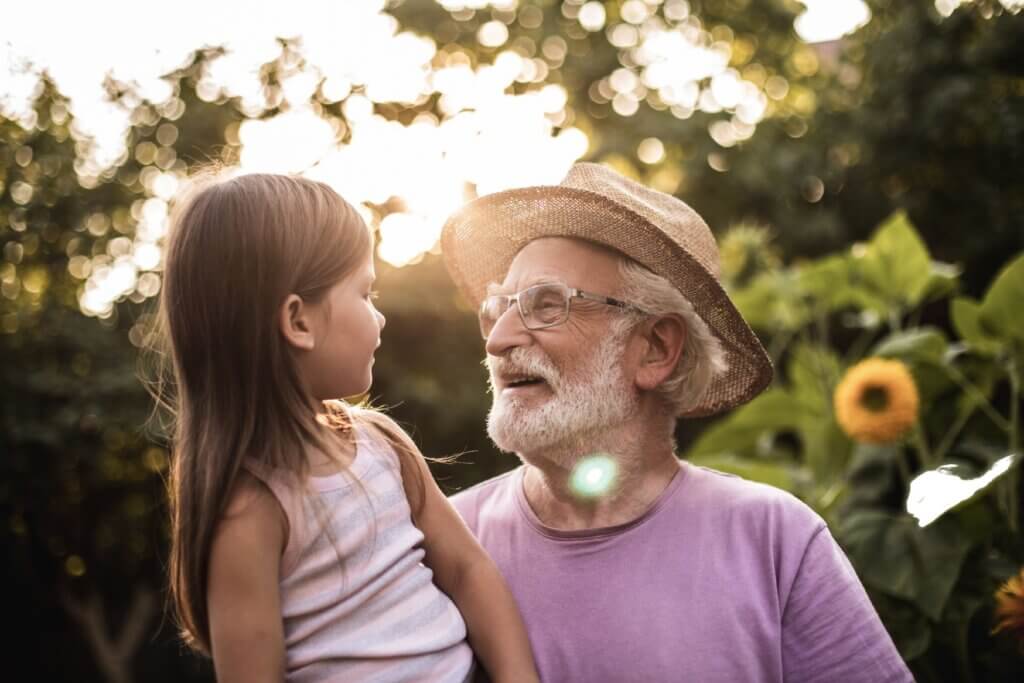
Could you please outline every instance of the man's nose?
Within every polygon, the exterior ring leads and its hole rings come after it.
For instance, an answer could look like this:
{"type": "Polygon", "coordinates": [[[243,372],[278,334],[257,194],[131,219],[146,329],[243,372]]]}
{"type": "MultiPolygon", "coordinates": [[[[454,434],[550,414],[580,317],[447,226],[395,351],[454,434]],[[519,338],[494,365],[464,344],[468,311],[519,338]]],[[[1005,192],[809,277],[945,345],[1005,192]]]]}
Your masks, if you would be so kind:
{"type": "Polygon", "coordinates": [[[512,305],[499,316],[485,342],[485,349],[488,354],[494,356],[502,356],[506,354],[513,348],[529,344],[531,339],[529,331],[524,325],[521,319],[516,305],[512,305]]]}

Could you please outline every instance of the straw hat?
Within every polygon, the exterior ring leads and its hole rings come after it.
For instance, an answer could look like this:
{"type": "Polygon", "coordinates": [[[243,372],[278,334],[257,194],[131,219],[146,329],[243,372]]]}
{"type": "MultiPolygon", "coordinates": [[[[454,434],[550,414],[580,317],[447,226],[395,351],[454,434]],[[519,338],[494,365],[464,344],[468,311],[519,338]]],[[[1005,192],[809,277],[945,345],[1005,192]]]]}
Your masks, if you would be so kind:
{"type": "Polygon", "coordinates": [[[521,188],[491,194],[472,200],[448,219],[442,233],[442,254],[454,282],[475,306],[484,298],[487,284],[502,281],[515,255],[529,242],[540,237],[574,237],[602,244],[625,254],[676,285],[722,343],[729,370],[713,380],[701,403],[683,415],[692,417],[710,415],[750,400],[768,385],[772,377],[772,365],[764,349],[728,297],[719,281],[718,249],[714,237],[703,219],[689,206],[673,196],[647,188],[602,165],[577,162],[559,185],[521,188]]]}

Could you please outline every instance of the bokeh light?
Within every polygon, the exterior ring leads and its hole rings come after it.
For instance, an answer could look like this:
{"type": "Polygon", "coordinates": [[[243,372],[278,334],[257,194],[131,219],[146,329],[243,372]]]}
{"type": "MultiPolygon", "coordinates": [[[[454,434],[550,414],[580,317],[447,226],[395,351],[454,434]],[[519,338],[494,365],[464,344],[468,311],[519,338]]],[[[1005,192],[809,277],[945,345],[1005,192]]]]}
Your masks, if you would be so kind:
{"type": "MultiPolygon", "coordinates": [[[[483,194],[519,186],[556,183],[591,146],[585,128],[574,127],[573,105],[557,71],[571,50],[565,38],[553,34],[538,45],[524,35],[509,44],[509,16],[526,28],[541,26],[544,12],[513,0],[437,0],[446,11],[481,16],[475,36],[488,55],[475,60],[455,48],[403,29],[384,1],[297,0],[293,3],[183,0],[161,16],[159,32],[97,20],[94,7],[68,1],[44,6],[20,2],[6,8],[0,35],[0,114],[29,130],[36,124],[33,104],[42,93],[44,73],[69,100],[49,112],[55,122],[70,120],[79,182],[87,189],[116,178],[128,185],[135,179],[118,176],[118,168],[130,155],[143,167],[136,177],[146,193],[114,226],[107,217],[86,220],[85,229],[99,237],[114,229],[135,237],[102,254],[76,257],[68,272],[84,281],[79,303],[86,314],[108,317],[121,297],[159,290],[145,274],[159,271],[169,206],[188,170],[174,149],[185,104],[177,86],[163,75],[189,65],[197,48],[221,46],[222,52],[204,63],[196,95],[213,104],[231,99],[247,119],[225,132],[243,171],[301,173],[330,183],[380,230],[379,257],[395,265],[414,263],[435,247],[444,218],[475,192],[483,194]],[[288,66],[277,88],[266,88],[259,67],[280,58],[288,66]],[[132,125],[159,126],[152,138],[127,149],[132,125]],[[403,124],[393,120],[396,107],[428,109],[403,124]],[[120,84],[127,94],[113,101],[107,87],[120,84]],[[63,20],[57,24],[44,19],[57,10],[63,20]],[[323,105],[339,107],[330,115],[323,105]]],[[[619,64],[590,87],[589,98],[623,117],[636,116],[645,105],[667,110],[681,120],[700,112],[714,115],[707,134],[723,149],[749,139],[773,107],[784,106],[800,117],[810,115],[818,105],[812,92],[753,62],[754,43],[723,26],[705,27],[686,0],[625,0],[610,14],[601,1],[565,0],[559,10],[581,35],[604,36],[619,53],[619,64]]],[[[807,0],[795,27],[804,41],[831,40],[856,28],[871,16],[862,0],[807,0]]],[[[663,142],[653,137],[639,143],[635,156],[644,164],[657,165],[667,156],[663,142]]],[[[793,72],[807,76],[818,70],[816,52],[805,45],[792,56],[793,72]]],[[[19,180],[8,188],[14,202],[26,207],[35,197],[33,185],[19,180]]],[[[135,6],[126,0],[109,0],[103,16],[135,16],[135,6]]],[[[728,157],[713,151],[707,157],[712,169],[727,171],[728,157]]],[[[24,286],[21,276],[4,279],[5,297],[24,286]]],[[[961,0],[936,0],[942,14],[953,12],[961,0]]],[[[822,188],[812,181],[804,194],[810,202],[821,197],[822,188]]],[[[1024,0],[1000,0],[1005,7],[1019,9],[1024,0]]],[[[798,120],[786,132],[799,136],[798,120]]]]}
{"type": "Polygon", "coordinates": [[[603,3],[595,1],[585,3],[579,10],[578,19],[581,26],[588,31],[593,32],[599,31],[604,27],[606,19],[606,11],[603,3]]]}
{"type": "Polygon", "coordinates": [[[586,498],[594,498],[603,496],[610,492],[616,482],[618,470],[615,460],[606,454],[594,454],[579,461],[573,470],[570,479],[570,488],[576,495],[586,498]]]}
{"type": "Polygon", "coordinates": [[[866,24],[871,19],[871,12],[863,0],[799,0],[805,7],[805,11],[796,18],[795,25],[796,31],[804,41],[811,43],[836,40],[866,24]]]}
{"type": "MultiPolygon", "coordinates": [[[[311,0],[287,3],[227,1],[211,4],[185,0],[161,18],[161,31],[148,32],[95,21],[94,10],[78,4],[62,3],[60,27],[40,19],[43,9],[24,3],[5,9],[5,24],[0,30],[0,113],[28,129],[35,125],[33,103],[41,93],[43,70],[68,97],[79,154],[75,167],[82,186],[93,187],[112,178],[129,153],[144,167],[137,177],[146,193],[125,219],[134,225],[134,240],[121,240],[109,253],[75,259],[68,272],[84,281],[79,301],[83,313],[108,318],[116,301],[128,295],[156,293],[160,282],[144,275],[159,272],[169,206],[188,169],[171,148],[179,134],[172,122],[185,110],[179,92],[162,75],[188,64],[195,49],[223,45],[223,53],[206,62],[197,87],[199,98],[215,104],[234,97],[247,120],[227,132],[228,141],[237,147],[240,172],[300,173],[329,183],[380,230],[379,257],[395,265],[413,263],[436,246],[443,220],[469,197],[470,187],[482,194],[519,186],[558,182],[591,144],[585,132],[566,124],[568,96],[563,86],[548,82],[549,63],[506,48],[478,65],[456,51],[440,55],[434,40],[403,30],[381,0],[350,2],[311,0]],[[258,69],[285,54],[284,40],[296,52],[276,94],[265,89],[258,69]],[[385,118],[377,109],[383,105],[418,106],[437,96],[437,113],[423,113],[407,124],[385,118]],[[166,118],[152,139],[127,148],[131,124],[155,124],[166,118]],[[120,103],[109,100],[104,83],[129,83],[137,94],[120,103]],[[344,119],[326,115],[320,103],[339,104],[344,119]],[[402,207],[393,214],[381,216],[374,207],[402,207]]],[[[498,50],[508,39],[508,28],[501,21],[488,21],[477,31],[480,45],[498,50]]],[[[467,0],[441,3],[448,10],[516,9],[516,1],[467,0]]],[[[543,44],[545,58],[564,59],[567,45],[561,38],[543,44]]],[[[17,203],[31,202],[34,187],[17,182],[9,190],[17,203]]],[[[134,16],[131,4],[118,0],[105,9],[107,16],[134,16]]],[[[112,227],[103,216],[85,226],[93,235],[105,235],[112,227]]],[[[604,23],[603,5],[591,2],[586,21],[604,23]]],[[[23,288],[22,277],[9,280],[23,288]]]]}
{"type": "Polygon", "coordinates": [[[663,143],[657,138],[646,138],[638,145],[637,156],[643,163],[650,164],[656,164],[662,161],[665,157],[665,148],[663,143]]]}

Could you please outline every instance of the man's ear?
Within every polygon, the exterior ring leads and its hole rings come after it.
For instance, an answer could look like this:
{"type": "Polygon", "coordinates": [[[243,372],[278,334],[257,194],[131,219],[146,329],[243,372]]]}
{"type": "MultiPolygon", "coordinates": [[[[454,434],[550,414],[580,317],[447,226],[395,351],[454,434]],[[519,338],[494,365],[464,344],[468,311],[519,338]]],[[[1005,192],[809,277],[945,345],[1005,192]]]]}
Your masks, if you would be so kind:
{"type": "Polygon", "coordinates": [[[295,349],[310,351],[315,348],[315,339],[314,330],[310,319],[311,309],[297,294],[289,294],[279,310],[279,328],[286,341],[295,349]]]}
{"type": "Polygon", "coordinates": [[[653,390],[671,376],[680,359],[687,340],[687,326],[680,315],[665,315],[643,324],[644,350],[637,367],[636,382],[637,387],[642,390],[653,390]]]}

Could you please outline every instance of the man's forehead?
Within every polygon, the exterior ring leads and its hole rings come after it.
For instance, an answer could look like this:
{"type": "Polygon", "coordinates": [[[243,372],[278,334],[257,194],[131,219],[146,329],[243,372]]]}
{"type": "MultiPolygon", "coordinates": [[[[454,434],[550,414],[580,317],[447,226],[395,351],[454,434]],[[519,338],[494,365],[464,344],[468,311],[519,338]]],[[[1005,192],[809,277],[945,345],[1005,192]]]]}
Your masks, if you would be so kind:
{"type": "Polygon", "coordinates": [[[573,286],[579,286],[579,283],[575,282],[572,277],[567,276],[563,273],[553,273],[549,274],[540,273],[518,278],[514,282],[507,276],[504,283],[489,282],[486,289],[488,295],[503,294],[512,294],[525,288],[540,284],[558,283],[573,286]]]}
{"type": "Polygon", "coordinates": [[[587,270],[595,268],[606,269],[614,268],[624,256],[612,249],[596,243],[570,238],[542,238],[528,243],[515,255],[509,268],[508,274],[513,274],[517,271],[546,271],[557,273],[566,270],[587,270]]]}
{"type": "Polygon", "coordinates": [[[562,282],[579,288],[594,284],[611,285],[617,281],[618,263],[621,258],[619,253],[602,245],[583,240],[563,237],[547,237],[530,241],[516,254],[502,282],[489,284],[487,293],[504,293],[506,289],[514,291],[536,284],[547,282],[562,282]]]}

